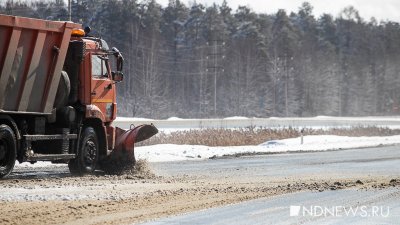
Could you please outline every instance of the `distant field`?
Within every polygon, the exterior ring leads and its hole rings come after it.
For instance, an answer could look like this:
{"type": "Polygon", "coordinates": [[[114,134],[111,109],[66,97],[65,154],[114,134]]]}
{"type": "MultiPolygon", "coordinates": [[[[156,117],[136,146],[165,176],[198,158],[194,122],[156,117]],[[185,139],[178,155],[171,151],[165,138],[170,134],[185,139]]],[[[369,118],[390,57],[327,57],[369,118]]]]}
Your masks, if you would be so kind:
{"type": "Polygon", "coordinates": [[[220,119],[183,119],[174,117],[163,120],[158,120],[142,118],[138,118],[118,117],[113,123],[113,125],[124,129],[129,129],[132,125],[148,124],[152,123],[159,129],[165,132],[170,132],[194,129],[226,129],[230,128],[232,129],[252,127],[261,127],[277,129],[288,128],[300,128],[325,129],[334,128],[367,127],[381,127],[395,129],[400,129],[400,117],[396,116],[388,117],[336,117],[319,116],[315,117],[284,117],[256,118],[236,117],[232,117],[220,119]]]}
{"type": "Polygon", "coordinates": [[[380,127],[360,127],[342,128],[318,129],[306,128],[302,130],[295,128],[269,129],[271,128],[254,128],[254,127],[235,129],[205,129],[187,130],[170,132],[166,133],[162,131],[155,136],[143,142],[137,144],[137,146],[153,145],[158,144],[170,144],[193,145],[220,146],[258,145],[267,141],[274,140],[278,140],[298,137],[302,135],[332,135],[358,137],[363,136],[385,136],[400,135],[400,129],[392,129],[380,127]]]}

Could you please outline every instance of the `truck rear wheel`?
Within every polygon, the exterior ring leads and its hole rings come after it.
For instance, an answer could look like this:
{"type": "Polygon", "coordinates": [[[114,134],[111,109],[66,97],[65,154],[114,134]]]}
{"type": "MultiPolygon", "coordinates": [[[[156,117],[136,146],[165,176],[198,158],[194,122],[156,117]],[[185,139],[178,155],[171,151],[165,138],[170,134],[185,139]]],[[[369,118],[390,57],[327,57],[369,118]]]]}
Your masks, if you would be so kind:
{"type": "Polygon", "coordinates": [[[69,168],[71,173],[74,174],[81,175],[93,173],[96,167],[98,159],[99,149],[98,139],[95,131],[93,127],[85,127],[81,135],[78,152],[77,153],[77,157],[69,162],[69,168]]]}
{"type": "Polygon", "coordinates": [[[10,174],[14,167],[16,159],[16,140],[15,135],[13,131],[9,126],[5,125],[0,125],[0,178],[4,177],[10,174]]]}

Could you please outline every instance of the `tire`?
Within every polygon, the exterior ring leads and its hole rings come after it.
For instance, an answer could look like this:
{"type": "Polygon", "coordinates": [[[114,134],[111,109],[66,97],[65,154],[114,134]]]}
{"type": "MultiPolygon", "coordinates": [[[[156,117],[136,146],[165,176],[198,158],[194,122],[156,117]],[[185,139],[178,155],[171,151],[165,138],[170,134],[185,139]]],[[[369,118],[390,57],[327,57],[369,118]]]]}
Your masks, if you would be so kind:
{"type": "Polygon", "coordinates": [[[89,174],[93,173],[96,168],[98,160],[99,152],[99,148],[98,139],[94,128],[90,127],[85,127],[81,135],[79,146],[77,154],[77,157],[69,162],[69,169],[71,174],[78,175],[82,175],[89,174]]]}
{"type": "Polygon", "coordinates": [[[16,144],[16,140],[15,135],[13,131],[9,126],[5,125],[0,125],[0,178],[5,177],[10,174],[14,167],[16,159],[17,153],[16,144]]]}
{"type": "Polygon", "coordinates": [[[58,87],[56,94],[54,105],[54,108],[59,109],[67,105],[71,88],[70,80],[67,73],[64,71],[62,71],[58,87]]]}

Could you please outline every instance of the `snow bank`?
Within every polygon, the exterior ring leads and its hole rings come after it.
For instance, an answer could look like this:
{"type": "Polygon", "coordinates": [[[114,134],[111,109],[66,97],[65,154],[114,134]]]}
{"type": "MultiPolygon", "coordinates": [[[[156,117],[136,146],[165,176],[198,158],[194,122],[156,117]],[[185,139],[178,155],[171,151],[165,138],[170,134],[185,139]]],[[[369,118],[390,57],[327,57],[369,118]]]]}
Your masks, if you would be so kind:
{"type": "Polygon", "coordinates": [[[221,147],[214,147],[190,145],[178,145],[166,144],[149,146],[137,147],[135,149],[135,154],[138,159],[146,159],[152,162],[172,161],[191,160],[196,160],[207,159],[216,156],[231,155],[245,153],[279,153],[290,152],[313,151],[324,151],[344,149],[370,147],[386,145],[400,144],[400,135],[381,137],[351,137],[328,135],[312,135],[303,137],[303,144],[301,144],[301,137],[288,139],[268,141],[257,146],[243,146],[221,147]]]}
{"type": "Polygon", "coordinates": [[[250,118],[246,117],[234,116],[236,117],[227,117],[222,120],[247,120],[250,118]]]}
{"type": "Polygon", "coordinates": [[[165,120],[184,120],[184,119],[177,117],[171,117],[167,119],[165,120]]]}

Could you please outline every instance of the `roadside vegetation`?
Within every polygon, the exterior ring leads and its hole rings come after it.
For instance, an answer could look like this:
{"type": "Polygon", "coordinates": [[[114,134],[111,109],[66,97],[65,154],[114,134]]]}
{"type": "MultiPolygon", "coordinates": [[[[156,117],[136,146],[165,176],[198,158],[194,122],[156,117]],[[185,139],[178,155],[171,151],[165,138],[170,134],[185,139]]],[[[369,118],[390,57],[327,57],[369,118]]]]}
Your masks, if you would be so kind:
{"type": "Polygon", "coordinates": [[[316,129],[306,128],[302,130],[295,128],[285,128],[277,129],[252,127],[236,129],[204,129],[179,131],[168,133],[161,132],[152,138],[137,144],[139,146],[161,144],[201,145],[212,146],[230,146],[253,145],[257,145],[272,140],[277,140],[298,137],[302,135],[332,135],[357,137],[362,136],[385,136],[400,135],[400,129],[393,129],[378,127],[361,127],[321,129],[316,129]]]}

